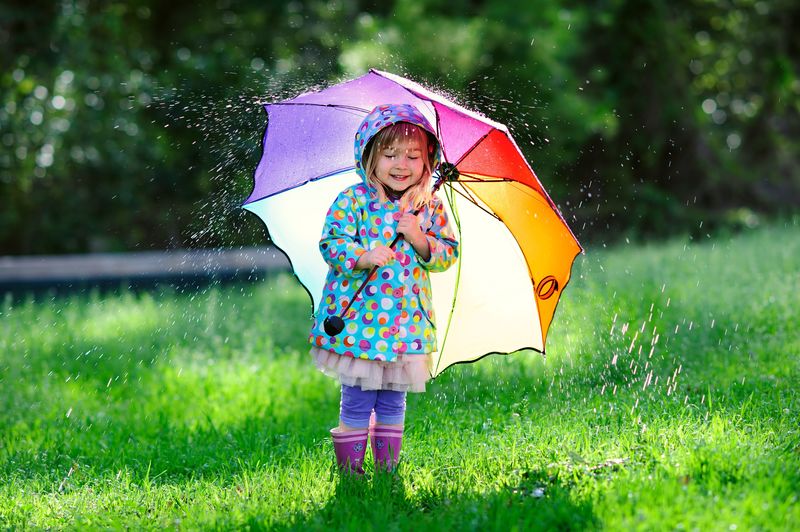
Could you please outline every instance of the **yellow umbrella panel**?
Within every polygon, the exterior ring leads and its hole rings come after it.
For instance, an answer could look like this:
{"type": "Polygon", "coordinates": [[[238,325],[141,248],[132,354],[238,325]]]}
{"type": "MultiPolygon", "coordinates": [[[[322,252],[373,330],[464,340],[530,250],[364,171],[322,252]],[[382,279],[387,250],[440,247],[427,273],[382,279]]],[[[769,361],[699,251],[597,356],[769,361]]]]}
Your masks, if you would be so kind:
{"type": "Polygon", "coordinates": [[[536,190],[516,182],[461,174],[462,181],[452,184],[451,204],[452,217],[457,218],[460,247],[459,264],[445,272],[432,275],[433,301],[436,314],[440,351],[434,355],[432,374],[437,375],[453,364],[477,360],[488,354],[506,354],[522,349],[533,349],[544,353],[546,336],[562,290],[569,280],[572,263],[581,249],[559,215],[536,190]]]}
{"type": "Polygon", "coordinates": [[[499,125],[483,137],[456,163],[460,176],[457,183],[451,183],[453,217],[458,219],[461,253],[457,273],[457,286],[452,285],[454,273],[432,275],[435,308],[439,317],[440,352],[435,356],[432,373],[436,375],[452,364],[476,360],[489,353],[506,353],[528,348],[544,353],[547,334],[561,293],[569,280],[574,259],[583,250],[506,129],[499,125]],[[449,308],[449,319],[445,319],[438,307],[449,308]]]}
{"type": "Polygon", "coordinates": [[[570,279],[572,263],[581,250],[577,242],[558,214],[538,192],[516,181],[495,182],[484,180],[465,183],[465,187],[486,204],[499,219],[503,221],[512,233],[524,256],[530,276],[532,292],[536,299],[544,342],[561,292],[570,279]]]}

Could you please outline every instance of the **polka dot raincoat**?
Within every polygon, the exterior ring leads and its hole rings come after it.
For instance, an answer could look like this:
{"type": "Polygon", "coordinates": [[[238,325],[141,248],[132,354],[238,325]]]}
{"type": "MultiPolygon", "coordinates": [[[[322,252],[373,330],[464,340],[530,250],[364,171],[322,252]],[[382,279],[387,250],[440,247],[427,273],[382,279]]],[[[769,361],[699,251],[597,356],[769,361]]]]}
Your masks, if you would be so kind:
{"type": "Polygon", "coordinates": [[[458,244],[441,201],[436,196],[420,214],[421,226],[427,237],[431,255],[428,261],[423,260],[404,239],[395,246],[396,259],[380,269],[344,316],[345,328],[338,336],[330,336],[323,330],[323,322],[328,316],[337,315],[345,308],[367,275],[369,270],[354,270],[358,258],[368,250],[381,245],[388,246],[394,238],[396,222],[402,214],[399,201],[380,201],[377,190],[367,183],[361,163],[364,146],[382,128],[397,122],[409,122],[435,133],[429,123],[414,107],[406,105],[385,105],[377,108],[366,117],[356,136],[355,151],[357,169],[364,182],[347,188],[336,197],[327,214],[319,246],[323,257],[329,266],[320,306],[317,311],[309,339],[312,345],[343,356],[392,362],[400,355],[426,354],[437,350],[435,318],[432,305],[429,272],[443,271],[453,265],[458,256],[458,244]]]}

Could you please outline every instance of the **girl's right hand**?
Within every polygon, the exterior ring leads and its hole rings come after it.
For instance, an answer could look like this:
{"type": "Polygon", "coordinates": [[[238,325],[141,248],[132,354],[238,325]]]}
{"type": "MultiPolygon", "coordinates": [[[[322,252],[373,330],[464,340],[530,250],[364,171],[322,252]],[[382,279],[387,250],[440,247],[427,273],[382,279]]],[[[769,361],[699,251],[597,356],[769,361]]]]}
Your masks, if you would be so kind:
{"type": "Polygon", "coordinates": [[[388,264],[395,259],[395,252],[390,248],[386,246],[379,246],[361,255],[356,264],[356,269],[369,269],[373,267],[382,267],[388,264]]]}

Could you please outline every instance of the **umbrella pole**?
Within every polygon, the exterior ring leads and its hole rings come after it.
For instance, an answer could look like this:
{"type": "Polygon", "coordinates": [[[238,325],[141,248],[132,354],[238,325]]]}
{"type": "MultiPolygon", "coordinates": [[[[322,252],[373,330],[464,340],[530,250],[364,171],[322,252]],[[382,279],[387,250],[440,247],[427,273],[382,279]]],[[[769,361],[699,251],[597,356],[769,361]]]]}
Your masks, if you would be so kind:
{"type": "MultiPolygon", "coordinates": [[[[344,317],[360,294],[370,281],[377,271],[378,266],[373,266],[364,280],[346,306],[339,315],[330,316],[325,319],[323,323],[323,327],[326,333],[332,336],[337,336],[344,328],[344,317]]],[[[453,181],[457,180],[460,174],[457,168],[452,163],[441,163],[438,168],[439,177],[437,179],[432,190],[432,194],[437,192],[445,181],[453,181]]],[[[393,250],[397,243],[403,239],[403,235],[398,233],[388,247],[393,250]]],[[[412,213],[416,216],[423,209],[419,208],[412,213]]]]}

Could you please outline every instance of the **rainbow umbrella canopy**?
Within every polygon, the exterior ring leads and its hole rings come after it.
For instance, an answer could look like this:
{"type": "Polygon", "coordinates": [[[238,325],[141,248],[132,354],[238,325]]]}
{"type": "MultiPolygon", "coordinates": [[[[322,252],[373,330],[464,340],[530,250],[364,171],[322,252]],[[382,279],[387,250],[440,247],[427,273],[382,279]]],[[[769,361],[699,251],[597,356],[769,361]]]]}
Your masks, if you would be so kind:
{"type": "Polygon", "coordinates": [[[418,108],[437,130],[445,162],[455,164],[460,178],[446,183],[440,191],[462,247],[458,264],[445,272],[431,274],[439,350],[433,357],[433,377],[455,363],[475,361],[488,354],[505,354],[528,348],[544,353],[547,334],[561,293],[569,280],[574,259],[582,249],[504,125],[458,105],[408,79],[372,69],[366,75],[319,91],[264,105],[269,119],[264,135],[262,157],[255,171],[253,191],[242,206],[264,220],[274,244],[286,253],[299,280],[311,295],[314,309],[318,308],[328,267],[319,251],[318,244],[327,210],[340,190],[361,180],[355,172],[353,142],[358,125],[373,108],[381,104],[411,104],[418,108]]]}

